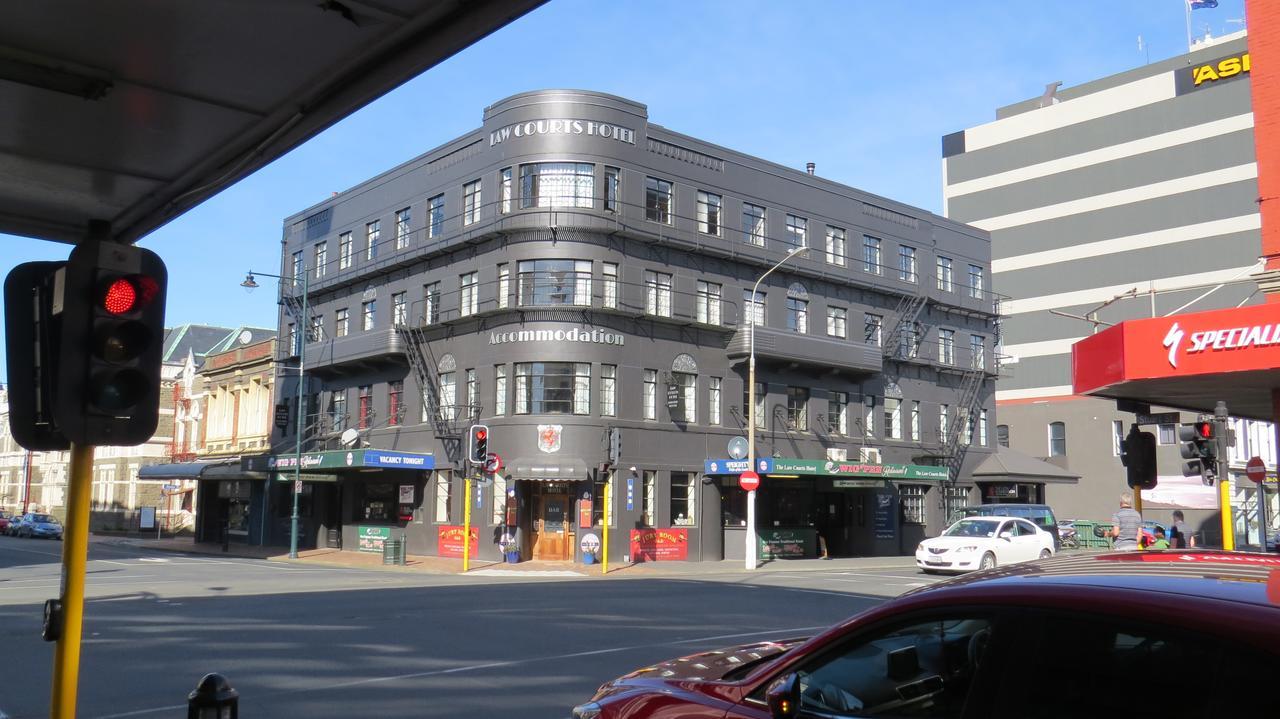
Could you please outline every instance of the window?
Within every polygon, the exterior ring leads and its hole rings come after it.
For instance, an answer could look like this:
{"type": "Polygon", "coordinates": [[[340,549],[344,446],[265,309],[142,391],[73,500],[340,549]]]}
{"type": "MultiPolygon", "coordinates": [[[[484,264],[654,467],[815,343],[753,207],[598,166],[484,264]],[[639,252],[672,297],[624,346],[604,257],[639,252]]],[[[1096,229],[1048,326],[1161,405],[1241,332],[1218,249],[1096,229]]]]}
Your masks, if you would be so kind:
{"type": "Polygon", "coordinates": [[[1048,425],[1049,451],[1049,456],[1066,456],[1066,432],[1065,423],[1061,422],[1053,422],[1048,425]]]}
{"type": "Polygon", "coordinates": [[[499,473],[493,475],[493,484],[491,492],[492,504],[491,523],[496,526],[505,526],[507,522],[507,511],[509,499],[514,501],[514,497],[509,498],[507,493],[508,487],[507,479],[499,473]]]}
{"type": "Polygon", "coordinates": [[[368,385],[358,387],[358,417],[357,428],[363,430],[370,427],[372,420],[372,387],[368,385]]]}
{"type": "Polygon", "coordinates": [[[953,523],[961,518],[959,514],[960,509],[967,506],[969,501],[969,488],[956,486],[942,486],[943,494],[943,499],[945,508],[946,520],[948,524],[953,523]]]}
{"type": "Polygon", "coordinates": [[[313,249],[314,257],[315,278],[321,278],[325,276],[327,265],[327,242],[322,242],[315,245],[313,249]]]}
{"type": "Polygon", "coordinates": [[[920,401],[912,401],[910,411],[910,439],[915,442],[919,442],[921,438],[920,411],[920,401]]]}
{"type": "Polygon", "coordinates": [[[495,365],[495,394],[494,399],[495,405],[494,416],[503,416],[506,414],[507,400],[507,369],[505,365],[495,365]]]}
{"type": "Polygon", "coordinates": [[[718,377],[711,377],[709,380],[709,414],[708,423],[712,425],[719,425],[722,420],[722,379],[718,377]]]}
{"type": "Polygon", "coordinates": [[[952,268],[952,259],[940,256],[937,259],[937,290],[949,292],[953,291],[952,268]]]}
{"type": "Polygon", "coordinates": [[[846,262],[846,233],[845,229],[831,226],[827,226],[826,231],[826,261],[830,264],[841,266],[845,266],[846,262]]]}
{"type": "Polygon", "coordinates": [[[508,167],[500,170],[499,177],[499,196],[500,204],[499,211],[504,214],[512,211],[513,187],[512,168],[508,167]]]}
{"type": "Polygon", "coordinates": [[[864,341],[874,346],[881,346],[882,342],[882,336],[883,316],[867,313],[864,316],[864,341]]]}
{"type": "MultiPolygon", "coordinates": [[[[946,717],[959,716],[982,656],[983,639],[992,634],[990,622],[964,615],[945,614],[925,620],[917,619],[907,626],[897,624],[876,630],[802,665],[798,671],[800,685],[807,688],[800,697],[799,715],[829,717],[876,716],[946,717]],[[938,647],[975,647],[975,652],[939,652],[938,647]],[[892,689],[882,692],[871,689],[882,685],[888,687],[903,686],[901,693],[892,689]],[[903,700],[904,696],[919,697],[919,703],[903,700]],[[965,678],[944,681],[943,676],[965,678]]],[[[1020,688],[1010,688],[1017,698],[1011,706],[1035,706],[1039,696],[1072,696],[1071,690],[1064,688],[1052,695],[1033,694],[1020,688]]],[[[1038,674],[1029,674],[1022,683],[1031,683],[1038,674]]],[[[904,485],[901,501],[908,502],[907,489],[904,485]]],[[[1075,711],[1069,715],[1076,716],[1087,712],[1075,711]]]]}
{"type": "Polygon", "coordinates": [[[978,335],[970,335],[970,345],[971,367],[980,370],[985,369],[985,338],[978,335]]]}
{"type": "Polygon", "coordinates": [[[916,252],[915,248],[903,245],[899,247],[899,278],[901,281],[913,283],[917,282],[917,267],[916,252]]]}
{"type": "Polygon", "coordinates": [[[667,224],[671,224],[672,218],[672,184],[667,181],[651,177],[646,177],[646,220],[667,224]]]}
{"type": "Polygon", "coordinates": [[[977,432],[977,443],[981,446],[988,446],[988,413],[986,409],[980,409],[979,414],[979,418],[977,432]]]}
{"type": "Polygon", "coordinates": [[[899,344],[899,351],[902,356],[909,358],[913,358],[918,356],[923,334],[922,326],[918,323],[912,322],[907,323],[900,335],[899,344]]]}
{"type": "Polygon", "coordinates": [[[786,233],[784,241],[788,244],[793,247],[799,248],[807,246],[807,219],[796,215],[787,214],[786,219],[786,233]]]}
{"type": "Polygon", "coordinates": [[[349,313],[348,309],[345,308],[336,310],[335,315],[335,337],[346,337],[349,333],[349,313]]]}
{"type": "Polygon", "coordinates": [[[392,381],[388,383],[388,425],[394,426],[402,424],[404,415],[403,394],[404,383],[401,379],[397,381],[392,381]]]}
{"type": "Polygon", "coordinates": [[[407,315],[406,292],[392,293],[393,319],[393,324],[398,326],[407,324],[407,315]]]}
{"type": "Polygon", "coordinates": [[[702,323],[716,325],[721,325],[721,298],[722,288],[720,284],[702,281],[698,281],[697,288],[696,320],[702,323]]]}
{"type": "Polygon", "coordinates": [[[672,275],[651,271],[645,271],[646,314],[664,317],[671,317],[672,311],[671,301],[672,297],[672,275]]]}
{"type": "Polygon", "coordinates": [[[346,409],[346,390],[338,390],[331,393],[329,408],[329,416],[331,427],[334,432],[342,432],[346,427],[347,412],[346,409]]]}
{"type": "Polygon", "coordinates": [[[403,249],[409,247],[411,213],[409,208],[405,208],[396,212],[395,217],[395,246],[397,250],[403,249]]]}
{"type": "Polygon", "coordinates": [[[671,493],[670,510],[671,522],[673,526],[695,526],[696,495],[699,488],[695,473],[681,472],[671,472],[671,493]]]}
{"type": "Polygon", "coordinates": [[[339,269],[344,270],[352,267],[353,255],[353,244],[351,232],[346,232],[339,235],[339,269]]]}
{"type": "Polygon", "coordinates": [[[471,272],[460,275],[460,297],[459,316],[469,316],[474,314],[478,311],[477,280],[477,272],[471,272]]]}
{"type": "Polygon", "coordinates": [[[925,499],[928,488],[922,485],[900,485],[900,500],[902,504],[903,522],[909,524],[924,524],[926,520],[926,506],[925,499]]]}
{"type": "Polygon", "coordinates": [[[293,253],[291,259],[291,272],[293,283],[296,288],[300,288],[303,280],[303,273],[305,270],[303,259],[303,252],[300,250],[293,253]]]}
{"type": "Polygon", "coordinates": [[[875,438],[875,399],[874,395],[864,395],[863,399],[864,411],[864,436],[868,438],[875,438]]]}
{"type": "Polygon", "coordinates": [[[827,423],[830,433],[848,436],[848,393],[835,391],[830,393],[828,402],[827,423]]]}
{"type": "Polygon", "coordinates": [[[594,165],[588,163],[550,162],[524,165],[520,167],[522,189],[521,206],[525,208],[544,207],[569,207],[592,208],[594,195],[594,165]]]}
{"type": "MultiPolygon", "coordinates": [[[[1004,447],[1009,448],[1009,426],[1001,424],[1002,425],[997,425],[997,441],[999,445],[1004,447]]],[[[1120,425],[1118,421],[1113,423],[1113,425],[1120,425]]],[[[1117,446],[1116,450],[1116,454],[1119,454],[1117,446]]]]}
{"type": "Polygon", "coordinates": [[[807,424],[809,393],[809,388],[787,386],[787,417],[789,430],[804,431],[808,429],[807,424]]]}
{"type": "Polygon", "coordinates": [[[829,307],[827,309],[827,332],[828,336],[841,339],[847,339],[847,309],[839,307],[829,307]]]}
{"type": "Polygon", "coordinates": [[[439,322],[440,316],[441,291],[439,282],[433,282],[424,286],[424,305],[423,324],[434,324],[439,322]]]}
{"type": "Polygon", "coordinates": [[[891,439],[898,440],[902,439],[901,399],[886,397],[884,401],[885,431],[886,439],[891,439]]]}
{"type": "Polygon", "coordinates": [[[428,200],[428,238],[435,238],[440,237],[443,233],[443,225],[445,217],[444,200],[444,195],[440,194],[432,197],[428,200]]]}
{"type": "Polygon", "coordinates": [[[601,367],[600,400],[600,415],[611,417],[617,415],[617,397],[616,393],[617,371],[616,365],[604,364],[601,367]]]}
{"type": "MultiPolygon", "coordinates": [[[[456,377],[454,372],[442,372],[438,374],[440,392],[438,414],[441,420],[452,421],[456,416],[457,397],[456,390],[456,377]]],[[[424,415],[428,405],[424,401],[424,415]]]]}
{"type": "Polygon", "coordinates": [[[366,224],[366,260],[369,261],[376,259],[378,245],[380,241],[380,219],[366,224]]]}
{"type": "Polygon", "coordinates": [[[881,239],[870,236],[864,235],[863,259],[865,272],[878,275],[881,274],[881,239]]]}
{"type": "Polygon", "coordinates": [[[643,419],[648,420],[656,420],[657,370],[645,369],[643,376],[643,384],[642,407],[643,419]]]}
{"type": "Polygon", "coordinates": [[[954,330],[944,329],[939,329],[939,361],[944,364],[950,365],[954,364],[954,330]]]}
{"type": "Polygon", "coordinates": [[[498,277],[497,299],[499,308],[505,309],[509,306],[510,284],[510,266],[505,263],[498,265],[497,269],[498,277]]]}
{"type": "Polygon", "coordinates": [[[602,263],[602,307],[609,309],[616,309],[618,305],[618,265],[614,263],[602,263]]]}
{"type": "Polygon", "coordinates": [[[683,372],[672,372],[672,381],[677,389],[679,400],[676,408],[670,410],[672,420],[684,423],[697,423],[696,398],[697,375],[683,372]]]}
{"type": "Polygon", "coordinates": [[[301,353],[301,348],[299,344],[299,338],[297,330],[294,323],[289,323],[287,327],[288,344],[290,355],[297,355],[301,353]]]}
{"type": "Polygon", "coordinates": [[[808,301],[789,297],[787,299],[787,328],[792,331],[803,334],[808,333],[807,315],[808,301]]]}
{"type": "Polygon", "coordinates": [[[752,290],[744,290],[743,295],[743,304],[746,316],[746,321],[757,326],[764,326],[766,293],[757,291],[753,296],[752,290]]]}
{"type": "MultiPolygon", "coordinates": [[[[1176,433],[1176,426],[1173,424],[1160,424],[1158,427],[1158,443],[1161,445],[1172,445],[1177,443],[1176,433]]],[[[1122,432],[1118,431],[1119,436],[1123,438],[1122,432]]],[[[1121,423],[1116,422],[1117,426],[1121,423]]]]}
{"type": "Polygon", "coordinates": [[[438,523],[451,523],[452,493],[452,474],[450,470],[436,471],[435,483],[436,487],[434,521],[438,523]]]}
{"type": "Polygon", "coordinates": [[[968,267],[969,279],[968,289],[970,298],[981,298],[984,294],[984,285],[983,268],[979,266],[970,264],[968,267]]]}
{"type": "Polygon", "coordinates": [[[617,213],[619,209],[620,172],[619,168],[607,166],[605,168],[605,180],[604,211],[617,213]]]}
{"type": "Polygon", "coordinates": [[[517,304],[521,306],[590,305],[590,290],[592,267],[591,261],[580,260],[557,259],[520,261],[518,265],[517,292],[517,304]]]}
{"type": "Polygon", "coordinates": [[[369,331],[374,329],[376,320],[376,300],[372,300],[367,302],[362,303],[362,314],[363,318],[362,325],[362,331],[369,331]]]}
{"type": "Polygon", "coordinates": [[[697,216],[698,228],[700,232],[716,236],[721,236],[721,195],[700,191],[697,194],[697,216]]]}
{"type": "Polygon", "coordinates": [[[324,319],[323,315],[316,315],[311,318],[307,341],[310,342],[323,342],[325,338],[324,333],[324,319]]]}
{"type": "Polygon", "coordinates": [[[482,203],[481,188],[480,180],[476,180],[463,185],[463,213],[462,217],[464,226],[468,226],[479,221],[482,203]]]}
{"type": "Polygon", "coordinates": [[[742,227],[744,235],[744,242],[761,247],[765,247],[766,219],[766,208],[748,203],[743,203],[742,227]]]}
{"type": "Polygon", "coordinates": [[[642,489],[641,520],[642,526],[651,527],[654,525],[654,511],[656,504],[656,472],[652,470],[643,470],[642,489]]]}
{"type": "Polygon", "coordinates": [[[949,442],[949,432],[950,428],[949,415],[949,405],[942,403],[939,407],[939,438],[941,442],[945,443],[949,442]]]}
{"type": "Polygon", "coordinates": [[[467,416],[474,417],[479,415],[477,411],[480,407],[479,392],[479,387],[475,369],[465,369],[466,406],[467,416]]]}
{"type": "Polygon", "coordinates": [[[516,363],[515,368],[515,414],[572,414],[587,415],[590,411],[590,364],[565,362],[535,362],[531,363],[516,363]]]}

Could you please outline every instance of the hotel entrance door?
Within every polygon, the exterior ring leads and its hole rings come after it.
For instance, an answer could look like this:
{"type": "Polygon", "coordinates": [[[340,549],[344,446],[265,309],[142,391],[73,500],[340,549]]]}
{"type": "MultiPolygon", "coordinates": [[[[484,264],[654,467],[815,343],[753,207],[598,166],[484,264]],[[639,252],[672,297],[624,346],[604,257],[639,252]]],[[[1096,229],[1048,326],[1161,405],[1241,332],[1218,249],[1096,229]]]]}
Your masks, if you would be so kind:
{"type": "Polygon", "coordinates": [[[532,547],[533,559],[556,561],[572,559],[572,514],[570,510],[571,500],[566,488],[553,485],[535,488],[534,507],[534,520],[532,534],[532,547]]]}

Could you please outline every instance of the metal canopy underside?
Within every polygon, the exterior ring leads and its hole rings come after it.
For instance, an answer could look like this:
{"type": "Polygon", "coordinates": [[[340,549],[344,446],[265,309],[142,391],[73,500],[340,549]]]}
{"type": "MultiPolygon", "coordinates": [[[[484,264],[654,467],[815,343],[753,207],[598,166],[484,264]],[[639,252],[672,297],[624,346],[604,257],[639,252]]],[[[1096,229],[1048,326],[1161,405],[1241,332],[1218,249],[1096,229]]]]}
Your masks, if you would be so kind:
{"type": "Polygon", "coordinates": [[[546,0],[128,0],[14,0],[0,9],[0,232],[71,243],[82,241],[90,220],[108,221],[111,239],[132,243],[380,96],[539,5],[546,0]]]}
{"type": "Polygon", "coordinates": [[[1272,388],[1280,387],[1280,368],[1274,369],[1189,377],[1176,377],[1132,380],[1088,392],[1090,396],[1146,402],[1150,405],[1211,414],[1218,400],[1225,401],[1232,416],[1265,421],[1275,421],[1271,396],[1272,388]]]}

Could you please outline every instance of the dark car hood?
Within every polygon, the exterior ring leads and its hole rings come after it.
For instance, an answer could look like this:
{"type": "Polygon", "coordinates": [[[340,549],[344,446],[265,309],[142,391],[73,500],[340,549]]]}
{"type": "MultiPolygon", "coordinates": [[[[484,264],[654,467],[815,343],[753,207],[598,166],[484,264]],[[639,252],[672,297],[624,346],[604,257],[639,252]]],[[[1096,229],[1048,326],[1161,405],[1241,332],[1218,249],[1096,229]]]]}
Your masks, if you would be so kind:
{"type": "Polygon", "coordinates": [[[753,668],[788,651],[803,642],[806,638],[795,638],[776,641],[746,644],[693,654],[639,669],[619,678],[618,682],[641,679],[676,680],[720,680],[731,674],[736,678],[743,676],[753,668]]]}

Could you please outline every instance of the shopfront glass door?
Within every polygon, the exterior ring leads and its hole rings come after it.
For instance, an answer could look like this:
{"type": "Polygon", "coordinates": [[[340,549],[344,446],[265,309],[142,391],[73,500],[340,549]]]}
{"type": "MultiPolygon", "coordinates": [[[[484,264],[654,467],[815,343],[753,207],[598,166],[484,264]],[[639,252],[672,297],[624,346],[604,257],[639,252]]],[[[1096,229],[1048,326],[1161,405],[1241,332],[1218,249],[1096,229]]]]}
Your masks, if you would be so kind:
{"type": "Polygon", "coordinates": [[[569,543],[570,529],[569,524],[572,520],[569,494],[546,494],[536,496],[533,533],[533,558],[537,560],[565,560],[571,557],[569,543]]]}

